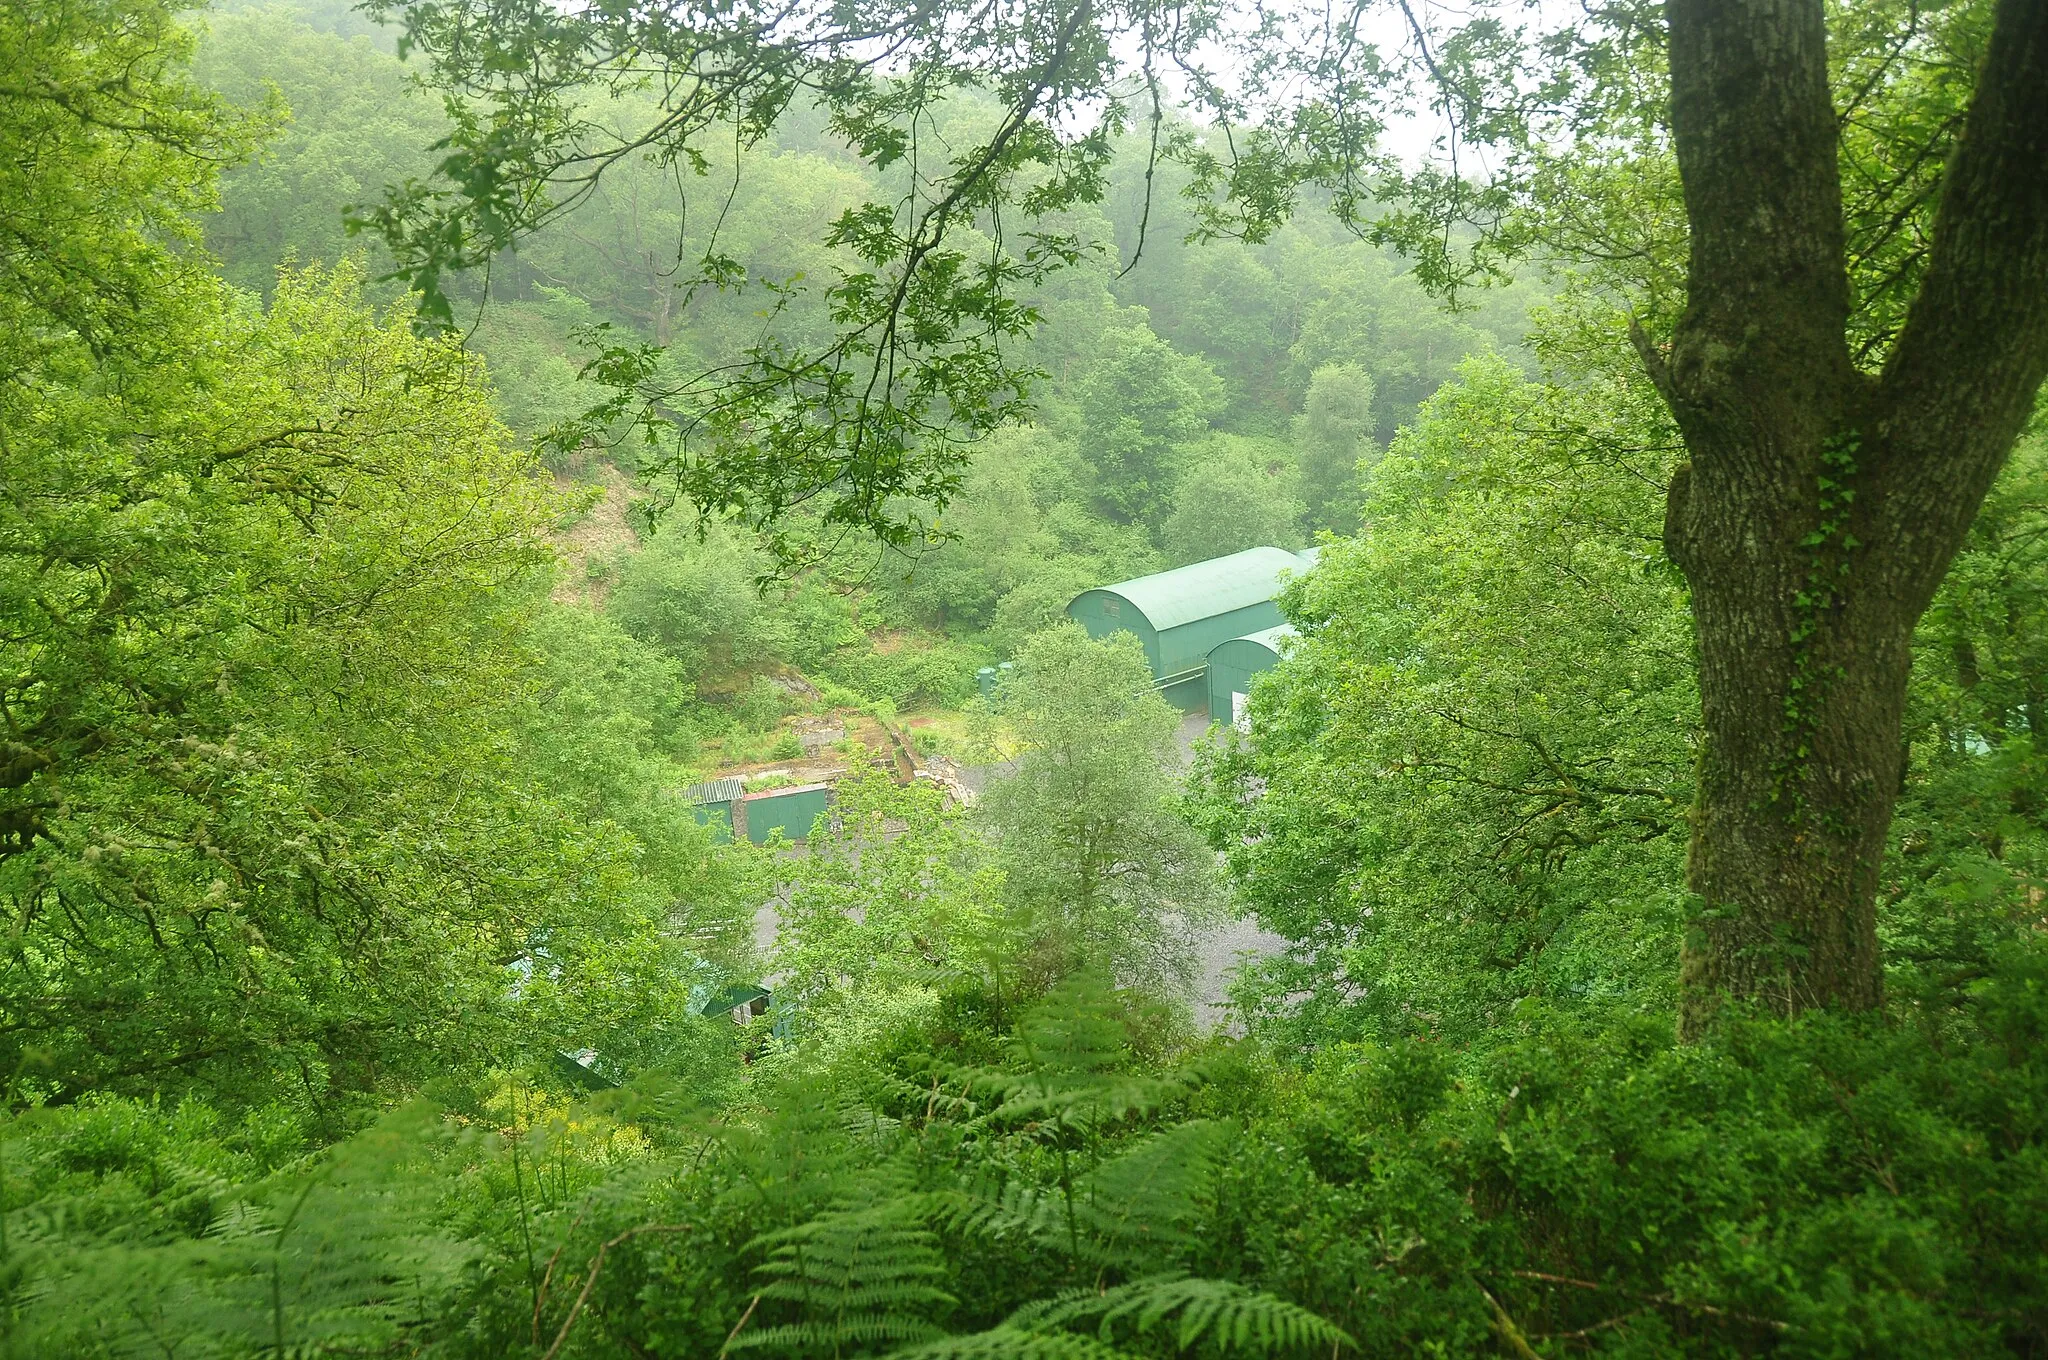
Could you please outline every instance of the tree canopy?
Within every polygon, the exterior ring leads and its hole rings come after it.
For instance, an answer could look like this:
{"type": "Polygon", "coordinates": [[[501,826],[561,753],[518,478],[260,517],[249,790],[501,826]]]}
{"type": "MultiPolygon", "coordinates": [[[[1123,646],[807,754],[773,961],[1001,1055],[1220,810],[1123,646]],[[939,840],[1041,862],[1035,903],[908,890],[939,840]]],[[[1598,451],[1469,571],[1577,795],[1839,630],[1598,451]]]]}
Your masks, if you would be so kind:
{"type": "Polygon", "coordinates": [[[201,18],[153,0],[67,0],[0,13],[0,730],[0,1356],[742,1357],[2033,1356],[2048,1348],[2039,1264],[2048,1254],[2048,768],[2042,313],[2048,9],[2023,3],[1367,7],[549,4],[541,0],[227,1],[201,18]],[[1313,542],[1245,711],[1193,720],[1129,632],[1093,639],[1064,612],[1081,590],[1246,546],[1313,542]]]}

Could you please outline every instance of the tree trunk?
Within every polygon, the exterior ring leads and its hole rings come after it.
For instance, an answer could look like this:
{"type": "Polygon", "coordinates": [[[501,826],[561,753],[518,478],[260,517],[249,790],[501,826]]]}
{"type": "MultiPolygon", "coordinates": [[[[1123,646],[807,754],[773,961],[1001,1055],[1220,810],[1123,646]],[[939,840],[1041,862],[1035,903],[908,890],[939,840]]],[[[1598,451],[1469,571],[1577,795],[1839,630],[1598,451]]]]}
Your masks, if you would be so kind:
{"type": "Polygon", "coordinates": [[[1691,585],[1698,637],[1705,737],[1687,870],[1698,911],[1681,962],[1681,1034],[1697,1036],[1727,996],[1755,1000],[1785,1014],[1824,1004],[1867,1009],[1882,1000],[1874,905],[1879,868],[1902,773],[1902,722],[1912,634],[2048,375],[2048,2],[2003,0],[1962,140],[1947,168],[1930,262],[1908,321],[1880,376],[1857,370],[1845,338],[1851,308],[1822,6],[1819,0],[1669,0],[1672,124],[1692,232],[1688,300],[1666,357],[1638,331],[1637,346],[1676,418],[1691,458],[1672,483],[1664,540],[1691,585]]]}
{"type": "Polygon", "coordinates": [[[1828,1003],[1867,1009],[1881,997],[1874,911],[1878,872],[1902,772],[1902,717],[1913,627],[1926,601],[1886,590],[1870,540],[1846,526],[1813,545],[1825,516],[1814,490],[1708,487],[1693,473],[1676,487],[1667,539],[1692,582],[1706,741],[1701,757],[1687,876],[1700,910],[1685,943],[1681,967],[1682,1033],[1698,1035],[1724,994],[1752,998],[1783,1014],[1828,1003]]]}

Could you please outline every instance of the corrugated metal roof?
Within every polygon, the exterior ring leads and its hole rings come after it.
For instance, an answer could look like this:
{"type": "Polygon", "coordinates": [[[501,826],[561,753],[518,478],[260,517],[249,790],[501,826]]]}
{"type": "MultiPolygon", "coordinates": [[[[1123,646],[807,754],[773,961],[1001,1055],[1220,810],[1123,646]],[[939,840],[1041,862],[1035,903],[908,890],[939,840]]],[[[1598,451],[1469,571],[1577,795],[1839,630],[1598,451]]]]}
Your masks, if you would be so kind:
{"type": "Polygon", "coordinates": [[[690,786],[682,790],[682,797],[692,804],[727,803],[740,799],[744,793],[744,780],[738,776],[727,776],[690,786]]]}
{"type": "Polygon", "coordinates": [[[1154,629],[1163,630],[1269,600],[1278,593],[1281,572],[1301,573],[1309,566],[1297,555],[1276,547],[1261,547],[1100,588],[1118,596],[1140,610],[1154,629]]]}
{"type": "Polygon", "coordinates": [[[736,981],[720,989],[701,1004],[698,1014],[708,1018],[757,1001],[772,1000],[772,993],[767,989],[756,984],[736,981]]]}
{"type": "Polygon", "coordinates": [[[1293,625],[1283,624],[1278,626],[1245,635],[1228,641],[1233,642],[1245,642],[1257,644],[1278,655],[1281,641],[1298,635],[1293,625]]]}

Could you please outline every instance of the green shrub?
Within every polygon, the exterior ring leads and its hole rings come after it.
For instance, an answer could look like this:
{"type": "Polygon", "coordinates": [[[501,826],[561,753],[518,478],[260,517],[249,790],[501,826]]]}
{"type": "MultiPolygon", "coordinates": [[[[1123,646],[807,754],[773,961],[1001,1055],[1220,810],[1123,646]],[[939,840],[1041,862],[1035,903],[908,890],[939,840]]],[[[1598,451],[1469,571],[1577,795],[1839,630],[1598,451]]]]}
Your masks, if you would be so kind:
{"type": "Polygon", "coordinates": [[[261,1336],[268,1252],[283,1247],[294,1337],[331,1295],[363,1336],[451,1357],[505,1355],[567,1335],[563,1356],[715,1355],[738,1331],[754,1353],[884,1355],[914,1336],[930,1355],[1310,1355],[1828,1357],[2033,1355],[2048,1343],[2039,1264],[2048,1257],[2048,950],[2038,942],[1999,954],[1988,976],[1934,1008],[1917,1002],[1884,1016],[1735,1017],[1711,1042],[1680,1048],[1663,1013],[1598,1024],[1531,1001],[1490,1041],[1454,1047],[1428,1037],[1331,1048],[1298,1067],[1250,1044],[1162,1042],[1154,1004],[1079,977],[1034,1000],[963,975],[877,1002],[859,1032],[796,1051],[754,1027],[742,1068],[723,1022],[705,1024],[702,1062],[562,1110],[486,1101],[432,1123],[411,1115],[292,1170],[251,1122],[111,1100],[17,1119],[7,1133],[10,1242],[29,1242],[0,1288],[31,1337],[144,1334],[100,1308],[115,1268],[124,1305],[149,1301],[188,1338],[261,1336]],[[440,1284],[387,1309],[375,1282],[418,1250],[440,1284]],[[276,1214],[296,1185],[313,1186],[325,1218],[279,1236],[276,1214]],[[335,1234],[352,1222],[380,1234],[350,1246],[335,1234]],[[315,1249],[348,1267],[321,1279],[315,1249]]]}
{"type": "Polygon", "coordinates": [[[965,643],[942,641],[927,647],[906,647],[886,654],[870,650],[841,654],[828,663],[826,673],[832,680],[871,701],[885,699],[904,709],[925,705],[958,706],[976,693],[975,672],[993,659],[981,649],[965,643]]]}
{"type": "MultiPolygon", "coordinates": [[[[1276,1077],[1275,1101],[1245,1135],[1261,1155],[1231,1157],[1214,1220],[1199,1238],[1249,1264],[1249,1279],[1322,1312],[1360,1338],[1366,1354],[1485,1351],[1509,1325],[1531,1344],[1567,1337],[1613,1355],[1982,1356],[2038,1353],[2048,1334],[2036,1267],[2048,1247],[2048,950],[2007,954],[1996,975],[1940,1014],[1739,1019],[1708,1044],[1679,1048],[1664,1014],[1597,1029],[1530,1002],[1498,1046],[1455,1052],[1426,1040],[1329,1050],[1301,1077],[1276,1077]]],[[[1189,1263],[1197,1269],[1225,1264],[1211,1251],[1189,1263]]]]}

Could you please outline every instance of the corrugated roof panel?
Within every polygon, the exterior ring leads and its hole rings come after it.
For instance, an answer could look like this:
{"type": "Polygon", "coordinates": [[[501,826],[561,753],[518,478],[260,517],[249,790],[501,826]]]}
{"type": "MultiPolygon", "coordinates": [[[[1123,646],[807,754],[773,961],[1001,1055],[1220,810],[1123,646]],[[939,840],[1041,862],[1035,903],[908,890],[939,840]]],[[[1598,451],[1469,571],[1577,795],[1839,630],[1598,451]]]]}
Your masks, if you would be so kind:
{"type": "Polygon", "coordinates": [[[1260,547],[1098,589],[1121,597],[1140,610],[1154,629],[1163,630],[1270,600],[1278,593],[1282,572],[1302,573],[1309,566],[1297,555],[1275,547],[1260,547]]]}
{"type": "Polygon", "coordinates": [[[693,804],[716,803],[728,803],[740,799],[744,793],[744,780],[737,776],[728,776],[687,787],[680,792],[684,800],[693,804]]]}
{"type": "Polygon", "coordinates": [[[1277,655],[1279,653],[1281,640],[1298,635],[1293,625],[1283,624],[1278,626],[1241,636],[1229,641],[1252,643],[1263,646],[1277,655]]]}

